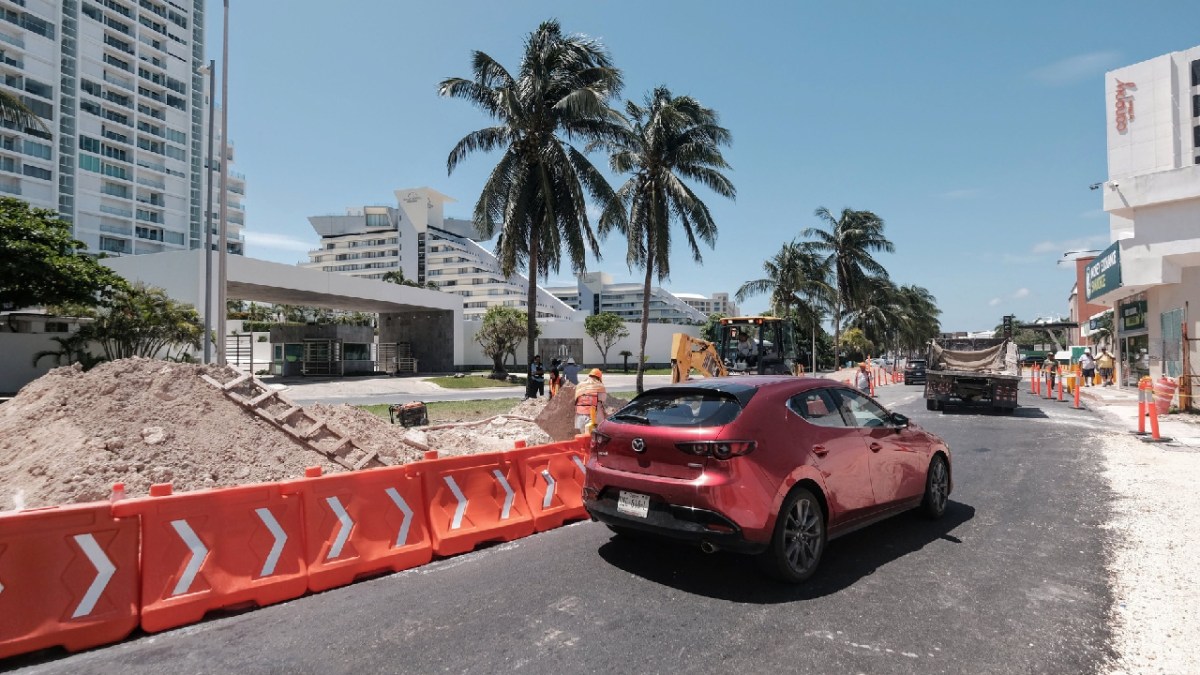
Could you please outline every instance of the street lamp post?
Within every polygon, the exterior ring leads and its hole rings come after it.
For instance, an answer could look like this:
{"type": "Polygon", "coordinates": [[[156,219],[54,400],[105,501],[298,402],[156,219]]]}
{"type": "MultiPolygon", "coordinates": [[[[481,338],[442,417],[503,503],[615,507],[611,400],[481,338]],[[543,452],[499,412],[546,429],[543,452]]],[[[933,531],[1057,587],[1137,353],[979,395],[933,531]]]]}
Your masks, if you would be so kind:
{"type": "Polygon", "coordinates": [[[212,251],[213,247],[212,208],[213,146],[215,90],[215,60],[210,60],[209,65],[200,69],[209,79],[209,98],[208,135],[206,179],[207,196],[205,216],[205,281],[204,304],[203,363],[208,364],[212,362],[212,296],[213,278],[212,251]]]}
{"type": "Polygon", "coordinates": [[[222,63],[222,133],[220,191],[218,307],[217,364],[226,366],[227,272],[228,244],[228,193],[227,189],[228,179],[228,163],[226,139],[228,135],[228,84],[229,62],[228,57],[229,31],[229,0],[224,1],[222,63]]]}

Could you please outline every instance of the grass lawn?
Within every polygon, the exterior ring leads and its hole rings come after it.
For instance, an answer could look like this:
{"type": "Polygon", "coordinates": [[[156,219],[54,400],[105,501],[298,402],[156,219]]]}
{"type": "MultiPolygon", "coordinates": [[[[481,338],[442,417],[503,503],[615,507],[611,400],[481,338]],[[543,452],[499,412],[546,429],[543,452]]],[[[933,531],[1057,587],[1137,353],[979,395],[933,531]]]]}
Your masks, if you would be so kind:
{"type": "MultiPolygon", "coordinates": [[[[521,397],[481,400],[430,402],[426,403],[430,424],[459,420],[468,421],[488,418],[501,413],[506,413],[523,400],[521,397]]],[[[374,405],[361,406],[361,408],[385,420],[390,420],[387,403],[374,405]]]]}
{"type": "Polygon", "coordinates": [[[467,375],[463,377],[443,377],[429,378],[427,381],[447,389],[506,388],[518,388],[524,386],[524,381],[514,383],[492,379],[479,375],[467,375]]]}

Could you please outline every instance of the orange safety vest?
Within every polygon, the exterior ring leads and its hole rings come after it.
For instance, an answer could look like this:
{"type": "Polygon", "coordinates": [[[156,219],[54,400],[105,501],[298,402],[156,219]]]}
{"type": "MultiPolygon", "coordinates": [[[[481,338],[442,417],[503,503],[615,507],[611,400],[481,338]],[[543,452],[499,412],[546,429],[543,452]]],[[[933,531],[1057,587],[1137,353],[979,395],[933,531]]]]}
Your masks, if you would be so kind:
{"type": "Polygon", "coordinates": [[[599,394],[605,391],[602,384],[589,381],[580,384],[576,389],[575,402],[576,415],[591,415],[593,410],[597,408],[599,403],[599,394]]]}
{"type": "Polygon", "coordinates": [[[584,393],[577,396],[575,402],[575,411],[577,415],[590,415],[598,403],[598,395],[595,393],[584,393]]]}

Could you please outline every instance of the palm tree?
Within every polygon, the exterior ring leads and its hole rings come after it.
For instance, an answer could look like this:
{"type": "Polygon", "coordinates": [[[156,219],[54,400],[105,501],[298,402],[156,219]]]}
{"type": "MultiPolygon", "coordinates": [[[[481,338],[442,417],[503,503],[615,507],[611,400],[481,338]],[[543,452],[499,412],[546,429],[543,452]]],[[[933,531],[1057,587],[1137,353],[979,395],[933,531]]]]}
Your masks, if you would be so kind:
{"type": "Polygon", "coordinates": [[[840,347],[840,332],[843,313],[848,309],[858,308],[868,277],[888,277],[886,269],[871,256],[872,252],[879,251],[894,252],[894,245],[883,235],[884,221],[873,212],[844,209],[839,218],[835,218],[827,208],[819,207],[814,214],[829,226],[829,231],[818,228],[808,228],[803,231],[803,236],[813,238],[804,244],[811,251],[825,255],[822,262],[831,272],[833,277],[831,287],[835,289],[833,306],[835,358],[840,347]]]}
{"type": "Polygon", "coordinates": [[[898,347],[912,351],[923,348],[926,343],[937,336],[940,331],[940,324],[938,317],[941,313],[936,304],[936,298],[925,288],[913,285],[906,285],[899,288],[906,310],[907,320],[900,330],[898,347]]]}
{"type": "Polygon", "coordinates": [[[734,296],[739,303],[751,296],[763,293],[770,293],[772,310],[779,316],[807,324],[815,322],[822,313],[822,309],[831,293],[831,289],[826,282],[827,273],[816,254],[794,240],[783,245],[779,252],[763,263],[765,277],[743,283],[734,296]]]}
{"type": "Polygon", "coordinates": [[[673,217],[679,221],[695,262],[703,262],[697,239],[713,247],[717,234],[717,227],[707,206],[683,180],[690,179],[707,187],[721,197],[736,198],[736,188],[720,170],[729,168],[719,148],[733,140],[729,131],[719,125],[719,115],[690,96],[673,96],[667,88],[659,86],[647,96],[643,106],[630,101],[626,105],[627,126],[619,135],[605,142],[611,153],[610,164],[614,172],[633,175],[618,189],[615,199],[608,203],[600,221],[600,229],[603,234],[614,228],[621,230],[627,241],[627,264],[645,269],[639,357],[636,385],[638,393],[643,391],[651,286],[653,279],[666,280],[670,274],[671,224],[673,217]]]}
{"type": "MultiPolygon", "coordinates": [[[[496,120],[499,124],[472,132],[460,140],[447,158],[448,174],[472,152],[502,150],[502,156],[490,174],[475,205],[473,219],[480,236],[489,239],[501,228],[496,250],[504,275],[510,275],[523,265],[529,272],[527,299],[529,335],[537,334],[537,279],[559,269],[564,247],[575,272],[585,271],[588,250],[599,259],[600,251],[586,212],[585,190],[601,205],[613,200],[612,190],[600,172],[569,141],[577,139],[589,142],[611,135],[620,128],[620,115],[607,104],[622,86],[621,72],[613,66],[608,53],[598,41],[580,35],[564,35],[556,20],[542,23],[526,40],[520,67],[515,77],[490,56],[477,50],[472,57],[473,79],[449,78],[440,83],[439,95],[467,100],[496,120]]],[[[531,339],[527,346],[528,362],[532,362],[537,344],[531,339]]]]}
{"type": "Polygon", "coordinates": [[[19,128],[33,128],[47,134],[51,133],[50,129],[39,116],[35,113],[17,96],[7,91],[0,90],[0,119],[13,123],[19,128]]]}

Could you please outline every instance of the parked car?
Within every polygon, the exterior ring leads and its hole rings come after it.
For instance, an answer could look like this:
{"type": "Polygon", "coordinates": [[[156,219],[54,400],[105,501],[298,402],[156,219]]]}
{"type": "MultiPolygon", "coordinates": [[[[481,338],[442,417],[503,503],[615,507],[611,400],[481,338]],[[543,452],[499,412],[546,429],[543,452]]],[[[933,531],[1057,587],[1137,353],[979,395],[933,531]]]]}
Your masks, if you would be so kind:
{"type": "Polygon", "coordinates": [[[909,359],[906,363],[904,369],[904,381],[906,385],[911,384],[924,384],[926,381],[926,375],[927,361],[924,359],[909,359]]]}
{"type": "Polygon", "coordinates": [[[951,452],[944,441],[850,387],[829,380],[780,376],[743,376],[691,381],[646,391],[599,425],[592,435],[583,499],[590,515],[619,534],[645,534],[697,544],[707,553],[720,549],[757,555],[767,572],[787,582],[803,582],[815,572],[829,540],[892,515],[918,507],[933,519],[943,515],[951,489],[951,452]]]}

